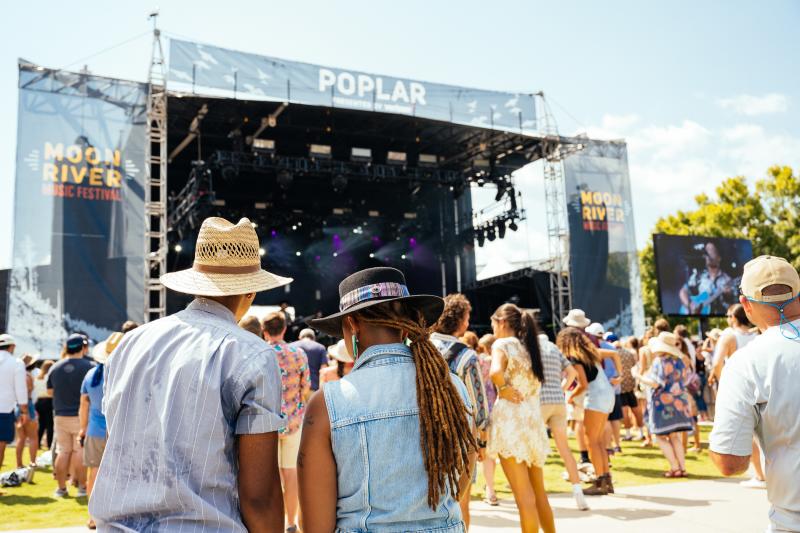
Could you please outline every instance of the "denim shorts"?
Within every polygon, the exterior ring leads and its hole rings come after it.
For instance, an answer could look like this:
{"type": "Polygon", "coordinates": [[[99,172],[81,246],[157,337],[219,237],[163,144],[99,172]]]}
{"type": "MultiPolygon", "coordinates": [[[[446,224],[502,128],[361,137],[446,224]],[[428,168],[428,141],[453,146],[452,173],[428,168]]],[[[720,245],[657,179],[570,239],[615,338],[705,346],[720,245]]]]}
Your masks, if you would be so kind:
{"type": "Polygon", "coordinates": [[[585,409],[608,414],[612,412],[614,407],[616,396],[614,390],[601,370],[597,377],[589,385],[584,405],[585,409]]]}

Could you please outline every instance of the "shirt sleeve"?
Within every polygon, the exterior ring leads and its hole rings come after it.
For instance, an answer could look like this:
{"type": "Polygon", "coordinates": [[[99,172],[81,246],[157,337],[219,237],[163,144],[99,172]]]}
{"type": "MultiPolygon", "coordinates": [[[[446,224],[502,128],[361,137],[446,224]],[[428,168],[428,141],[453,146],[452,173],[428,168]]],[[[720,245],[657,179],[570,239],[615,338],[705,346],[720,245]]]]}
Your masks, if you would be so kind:
{"type": "Polygon", "coordinates": [[[487,429],[489,424],[489,413],[484,384],[481,373],[480,364],[477,355],[473,355],[467,369],[466,383],[470,389],[470,395],[474,403],[476,425],[479,430],[483,431],[487,429]]]}
{"type": "Polygon", "coordinates": [[[235,426],[235,434],[258,434],[275,432],[284,428],[286,424],[285,420],[281,415],[281,382],[277,365],[273,353],[269,350],[247,360],[240,371],[236,375],[240,376],[238,396],[240,404],[235,426]]]}
{"type": "Polygon", "coordinates": [[[716,408],[713,429],[710,436],[710,449],[716,453],[740,456],[744,457],[752,454],[752,440],[757,421],[756,405],[754,392],[756,387],[752,379],[747,375],[744,354],[739,354],[743,357],[731,358],[721,378],[716,400],[716,408]]]}
{"type": "Polygon", "coordinates": [[[665,377],[663,364],[663,360],[659,357],[654,359],[650,369],[649,375],[651,379],[657,383],[658,385],[663,387],[665,384],[665,377]]]}
{"type": "Polygon", "coordinates": [[[53,388],[52,381],[52,369],[48,374],[47,378],[46,379],[46,387],[47,389],[51,389],[53,388]]]}
{"type": "Polygon", "coordinates": [[[80,390],[80,394],[85,395],[83,394],[88,394],[88,384],[90,379],[93,372],[91,369],[83,378],[80,390]]]}
{"type": "Polygon", "coordinates": [[[26,406],[28,405],[28,401],[25,366],[21,361],[18,361],[14,369],[14,390],[17,404],[26,406]]]}

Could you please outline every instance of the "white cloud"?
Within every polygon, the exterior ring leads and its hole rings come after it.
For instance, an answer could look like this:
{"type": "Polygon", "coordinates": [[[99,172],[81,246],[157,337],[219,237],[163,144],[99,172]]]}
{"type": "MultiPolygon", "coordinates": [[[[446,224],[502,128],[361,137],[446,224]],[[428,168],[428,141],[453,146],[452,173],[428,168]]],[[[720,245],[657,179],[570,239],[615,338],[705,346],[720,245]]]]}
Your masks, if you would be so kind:
{"type": "Polygon", "coordinates": [[[764,176],[768,168],[773,165],[788,165],[796,168],[800,168],[800,138],[782,134],[775,134],[765,131],[763,127],[751,124],[740,124],[731,128],[723,130],[721,136],[724,142],[720,145],[720,155],[729,161],[733,170],[732,175],[740,174],[753,178],[759,178],[764,176]]]}
{"type": "Polygon", "coordinates": [[[729,109],[734,111],[735,113],[747,116],[754,116],[773,113],[785,112],[788,108],[788,96],[777,93],[770,93],[762,96],[755,96],[747,94],[742,94],[732,97],[717,100],[717,104],[724,109],[729,109]]]}
{"type": "Polygon", "coordinates": [[[671,159],[685,154],[689,152],[695,152],[705,146],[711,134],[709,130],[694,121],[685,120],[679,125],[655,126],[647,126],[627,138],[629,147],[631,151],[644,150],[652,150],[653,156],[658,159],[671,159]]]}

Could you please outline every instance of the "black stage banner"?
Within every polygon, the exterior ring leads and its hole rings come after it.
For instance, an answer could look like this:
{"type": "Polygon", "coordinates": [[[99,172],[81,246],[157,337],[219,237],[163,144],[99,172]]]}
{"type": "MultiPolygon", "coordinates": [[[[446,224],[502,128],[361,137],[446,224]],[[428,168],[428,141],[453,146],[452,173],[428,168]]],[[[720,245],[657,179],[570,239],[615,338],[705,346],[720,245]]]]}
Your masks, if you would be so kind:
{"type": "Polygon", "coordinates": [[[366,73],[285,60],[186,41],[170,39],[169,78],[171,90],[194,92],[199,88],[204,94],[248,99],[281,101],[293,103],[400,114],[489,128],[533,131],[536,126],[534,96],[530,94],[511,93],[474,89],[366,73]]]}
{"type": "Polygon", "coordinates": [[[22,62],[19,67],[19,100],[12,274],[9,281],[8,331],[14,335],[20,352],[37,352],[48,357],[57,356],[68,333],[82,331],[98,342],[128,319],[142,320],[144,307],[143,218],[147,88],[145,84],[48,69],[22,62]]]}
{"type": "Polygon", "coordinates": [[[644,315],[635,236],[626,144],[621,142],[589,141],[584,150],[567,158],[564,162],[569,231],[570,261],[573,307],[583,309],[592,321],[602,323],[607,331],[613,331],[620,336],[641,333],[644,328],[644,315]]]}

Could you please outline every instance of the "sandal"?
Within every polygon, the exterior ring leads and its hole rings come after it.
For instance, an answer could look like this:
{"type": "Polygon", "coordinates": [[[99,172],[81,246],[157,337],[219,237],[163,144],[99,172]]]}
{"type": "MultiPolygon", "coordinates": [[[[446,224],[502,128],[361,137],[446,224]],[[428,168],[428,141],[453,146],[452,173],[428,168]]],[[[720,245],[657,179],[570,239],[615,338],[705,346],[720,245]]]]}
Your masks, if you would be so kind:
{"type": "Polygon", "coordinates": [[[488,497],[484,497],[482,501],[487,504],[491,506],[497,506],[500,504],[496,495],[495,495],[490,498],[488,497]]]}
{"type": "Polygon", "coordinates": [[[669,470],[663,474],[663,477],[668,478],[674,478],[681,477],[680,474],[681,470],[669,470]]]}
{"type": "Polygon", "coordinates": [[[688,472],[684,469],[683,469],[679,471],[678,470],[679,474],[677,477],[685,478],[687,478],[689,477],[688,472]]]}

